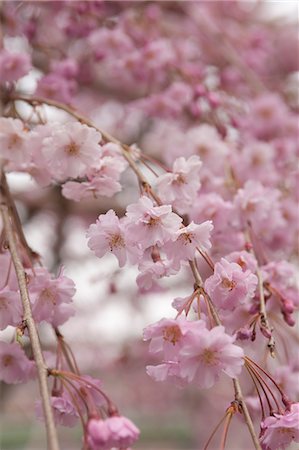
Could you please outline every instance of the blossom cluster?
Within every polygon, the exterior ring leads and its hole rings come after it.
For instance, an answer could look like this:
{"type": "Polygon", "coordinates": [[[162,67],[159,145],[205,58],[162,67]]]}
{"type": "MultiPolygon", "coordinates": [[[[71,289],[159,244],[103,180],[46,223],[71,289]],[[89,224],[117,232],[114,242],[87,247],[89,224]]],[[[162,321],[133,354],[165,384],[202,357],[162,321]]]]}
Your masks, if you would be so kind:
{"type": "Polygon", "coordinates": [[[16,171],[27,172],[35,179],[37,183],[44,187],[52,183],[62,185],[62,194],[67,198],[77,201],[87,198],[95,198],[100,195],[110,197],[122,189],[119,182],[120,176],[127,166],[125,159],[121,155],[118,145],[111,143],[100,145],[102,138],[101,133],[92,128],[78,122],[54,123],[38,126],[31,130],[20,119],[6,118],[0,118],[1,161],[7,171],[16,171]]]}
{"type": "MultiPolygon", "coordinates": [[[[81,203],[95,199],[98,219],[89,225],[86,236],[89,249],[99,258],[113,253],[120,267],[136,266],[136,295],[160,292],[179,275],[190,295],[172,299],[174,318],[163,318],[145,328],[143,336],[155,365],[147,365],[146,371],[155,380],[204,389],[212,388],[225,375],[234,380],[234,387],[246,369],[248,377],[245,401],[235,390],[227,414],[246,413],[246,400],[260,429],[259,441],[264,450],[285,449],[292,441],[299,442],[296,378],[299,366],[288,349],[299,308],[296,257],[298,233],[298,174],[295,169],[298,149],[298,109],[290,76],[299,68],[293,56],[297,41],[292,32],[261,22],[253,7],[251,13],[238,2],[133,2],[129,5],[107,1],[63,2],[5,2],[2,12],[5,38],[0,49],[0,84],[4,113],[0,120],[1,201],[6,202],[26,281],[32,317],[35,324],[47,323],[55,333],[57,348],[55,364],[47,363],[49,375],[54,378],[50,400],[56,425],[72,426],[82,420],[85,447],[91,450],[123,449],[133,445],[140,432],[130,420],[122,416],[102,388],[101,381],[80,373],[76,361],[59,328],[75,313],[73,298],[76,291],[74,282],[60,269],[55,276],[33,258],[20,229],[18,213],[4,180],[5,173],[28,173],[39,188],[59,186],[65,201],[81,203]],[[133,186],[132,173],[137,176],[139,195],[129,193],[118,202],[115,197],[126,185],[133,186]],[[268,358],[279,352],[278,362],[272,368],[268,358]],[[62,110],[65,116],[51,120],[52,111],[62,110]],[[22,44],[24,51],[14,50],[13,40],[22,44]],[[26,88],[26,79],[36,82],[31,90],[26,88]],[[110,197],[109,207],[103,206],[102,197],[110,197]]],[[[0,380],[11,384],[25,382],[37,375],[39,366],[22,344],[29,332],[20,300],[21,288],[14,269],[7,231],[1,221],[0,330],[14,326],[16,339],[12,342],[0,341],[0,380]]],[[[37,416],[44,419],[43,403],[37,403],[37,416]]]]}

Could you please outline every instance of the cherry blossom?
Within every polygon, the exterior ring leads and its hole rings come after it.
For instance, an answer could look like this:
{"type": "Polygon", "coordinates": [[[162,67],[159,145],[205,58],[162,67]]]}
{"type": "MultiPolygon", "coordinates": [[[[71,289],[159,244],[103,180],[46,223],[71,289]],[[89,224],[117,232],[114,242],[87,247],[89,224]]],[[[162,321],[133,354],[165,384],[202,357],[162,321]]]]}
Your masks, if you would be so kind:
{"type": "MultiPolygon", "coordinates": [[[[57,425],[61,425],[69,427],[73,427],[77,424],[79,417],[78,413],[69,399],[64,395],[60,396],[51,396],[51,404],[53,409],[55,422],[57,425]]],[[[40,420],[44,419],[41,402],[36,402],[35,408],[36,410],[36,415],[40,420]]]]}
{"type": "Polygon", "coordinates": [[[89,166],[95,164],[99,161],[101,154],[101,148],[99,144],[101,140],[101,134],[94,129],[76,122],[69,122],[64,125],[57,125],[57,127],[53,127],[52,133],[50,137],[46,137],[43,141],[42,148],[42,152],[47,162],[50,172],[55,179],[62,181],[69,177],[75,177],[84,176],[89,166]]]}
{"type": "MultiPolygon", "coordinates": [[[[125,265],[127,258],[127,240],[125,234],[125,228],[123,223],[118,218],[113,210],[109,210],[105,215],[100,215],[96,223],[91,225],[90,226],[86,236],[89,238],[88,244],[91,249],[95,252],[96,256],[101,257],[110,251],[117,257],[120,267],[125,265]]],[[[133,252],[138,251],[137,247],[133,252]]]]}
{"type": "Polygon", "coordinates": [[[126,216],[127,219],[126,224],[127,235],[133,240],[137,241],[143,250],[144,250],[153,245],[157,244],[161,245],[174,238],[175,234],[179,229],[182,219],[177,214],[173,213],[170,205],[154,206],[153,202],[146,196],[142,196],[137,203],[129,205],[127,209],[126,216]]]}
{"type": "Polygon", "coordinates": [[[138,429],[128,418],[121,416],[115,416],[105,419],[107,420],[95,419],[91,419],[87,425],[87,438],[88,444],[92,450],[108,450],[112,447],[123,448],[127,448],[133,444],[138,438],[140,433],[138,429]]]}
{"type": "Polygon", "coordinates": [[[36,94],[44,98],[49,98],[55,100],[61,101],[65,103],[70,103],[76,90],[77,86],[76,82],[70,78],[70,80],[56,73],[51,73],[44,76],[39,80],[36,91],[36,94]]]}
{"type": "Polygon", "coordinates": [[[144,254],[142,259],[138,265],[138,268],[140,272],[136,279],[137,285],[141,291],[147,291],[153,289],[158,288],[157,280],[162,278],[171,276],[177,273],[180,267],[179,265],[174,265],[174,262],[168,259],[159,253],[155,255],[154,251],[151,255],[147,250],[144,254]]]}
{"type": "Polygon", "coordinates": [[[31,299],[33,304],[32,308],[34,317],[37,322],[46,321],[56,325],[60,325],[65,322],[68,318],[74,314],[74,309],[72,304],[72,299],[76,291],[74,283],[71,279],[65,276],[61,272],[57,278],[54,278],[45,268],[37,268],[35,271],[35,276],[30,277],[29,286],[29,291],[31,295],[31,299]]]}
{"type": "Polygon", "coordinates": [[[163,202],[172,204],[173,207],[180,212],[186,213],[194,201],[201,184],[199,174],[202,164],[199,158],[194,155],[187,160],[182,157],[176,159],[173,165],[172,173],[167,173],[159,177],[157,181],[157,188],[160,196],[163,202]]]}
{"type": "Polygon", "coordinates": [[[291,405],[290,411],[286,411],[285,414],[275,414],[266,418],[262,423],[262,431],[261,442],[263,450],[272,450],[281,449],[286,450],[292,441],[299,442],[299,403],[295,403],[291,405]]]}
{"type": "Polygon", "coordinates": [[[205,287],[208,293],[217,306],[223,309],[233,310],[240,304],[245,303],[250,299],[254,297],[257,284],[257,277],[249,270],[243,271],[240,265],[233,262],[229,262],[225,258],[221,258],[220,262],[215,264],[214,274],[205,281],[205,287]]]}
{"type": "Polygon", "coordinates": [[[144,330],[144,339],[151,339],[149,350],[154,353],[158,353],[163,352],[164,360],[163,364],[156,366],[148,366],[147,369],[148,374],[158,381],[164,381],[169,378],[177,384],[181,384],[193,382],[200,387],[205,389],[214,385],[219,378],[222,371],[231,377],[234,377],[241,372],[243,362],[242,358],[244,354],[242,348],[234,344],[234,338],[225,333],[224,327],[218,326],[210,330],[206,327],[206,323],[202,320],[194,321],[189,321],[181,316],[176,320],[170,320],[164,319],[144,330]]]}
{"type": "Polygon", "coordinates": [[[14,291],[10,291],[7,287],[6,289],[0,291],[0,330],[4,329],[9,325],[15,326],[19,325],[22,319],[22,309],[18,293],[14,291]]]}
{"type": "Polygon", "coordinates": [[[86,198],[96,198],[100,196],[104,196],[111,197],[122,189],[120,182],[119,182],[122,172],[126,169],[127,165],[126,161],[119,155],[119,147],[115,144],[105,144],[102,148],[102,155],[97,165],[97,168],[94,168],[87,173],[87,177],[88,181],[77,182],[73,181],[69,181],[62,186],[62,194],[67,198],[76,201],[80,201],[86,198]]]}
{"type": "MultiPolygon", "coordinates": [[[[299,363],[295,349],[295,327],[299,305],[297,276],[298,206],[298,86],[297,31],[291,22],[266,21],[259,3],[247,9],[242,2],[111,2],[107,1],[3,2],[1,10],[0,75],[1,93],[0,144],[1,192],[0,243],[0,330],[10,343],[0,341],[0,379],[6,383],[24,383],[38,374],[41,400],[37,405],[37,416],[45,421],[49,448],[57,448],[55,425],[74,426],[80,417],[85,447],[95,450],[125,449],[134,444],[140,435],[137,427],[117,410],[118,390],[114,390],[115,399],[111,399],[104,382],[84,374],[84,363],[105,376],[106,368],[116,368],[119,378],[131,355],[120,340],[114,353],[105,343],[106,334],[94,338],[98,323],[90,329],[84,313],[99,321],[104,316],[88,305],[90,293],[82,295],[74,330],[104,353],[102,358],[89,357],[90,348],[76,354],[64,335],[64,325],[74,314],[75,283],[58,266],[67,266],[67,273],[76,273],[77,253],[71,242],[78,229],[89,224],[87,235],[88,248],[99,258],[113,253],[120,266],[109,273],[104,261],[97,261],[95,270],[105,269],[104,277],[99,276],[103,292],[116,294],[113,318],[127,307],[138,309],[131,326],[153,314],[156,322],[144,328],[144,340],[148,342],[149,356],[142,353],[145,347],[132,342],[132,353],[154,381],[173,383],[146,400],[156,406],[178,387],[207,389],[219,382],[217,388],[201,394],[204,414],[189,402],[190,414],[196,413],[202,422],[217,412],[222,449],[248,442],[240,426],[237,437],[228,429],[237,412],[253,438],[260,427],[260,443],[264,450],[283,449],[299,441],[297,376],[299,363]],[[49,240],[43,232],[43,222],[35,240],[35,222],[51,216],[49,240]],[[160,308],[167,307],[166,300],[176,318],[159,318],[160,308]],[[225,375],[234,379],[229,390],[221,384],[225,375]],[[247,400],[254,427],[245,412],[247,400]],[[22,189],[21,184],[26,178],[29,186],[22,189]],[[42,350],[46,343],[51,352],[42,350]]],[[[201,432],[195,434],[195,448],[206,448],[215,443],[201,432]]],[[[134,391],[136,412],[148,390],[134,391]]],[[[131,371],[126,392],[142,381],[131,371]]],[[[78,268],[88,275],[90,252],[82,247],[87,263],[78,268]]],[[[65,336],[71,336],[71,322],[65,336]]]]}
{"type": "Polygon", "coordinates": [[[7,343],[0,340],[0,379],[6,383],[13,384],[26,382],[34,376],[34,362],[29,360],[22,349],[19,344],[15,343],[7,343]]]}
{"type": "Polygon", "coordinates": [[[176,239],[171,242],[166,244],[164,248],[166,253],[168,257],[177,261],[181,261],[192,260],[194,257],[197,249],[206,250],[210,249],[211,247],[210,237],[213,226],[211,221],[207,221],[200,224],[196,224],[192,221],[188,226],[180,228],[176,235],[176,239]]]}
{"type": "Polygon", "coordinates": [[[19,53],[11,52],[7,50],[0,50],[0,83],[7,82],[12,82],[17,80],[27,74],[31,68],[31,61],[29,55],[24,53],[19,53]]]}
{"type": "Polygon", "coordinates": [[[12,162],[14,167],[15,167],[30,160],[30,149],[28,143],[29,134],[21,120],[17,119],[0,117],[0,142],[1,146],[0,155],[3,160],[8,162],[12,162]]]}
{"type": "Polygon", "coordinates": [[[151,340],[149,347],[149,352],[155,353],[163,351],[166,360],[173,360],[173,358],[177,357],[185,343],[188,342],[189,331],[193,330],[197,330],[205,324],[202,322],[189,321],[180,316],[177,320],[173,319],[162,319],[158,322],[145,328],[143,334],[144,340],[151,340]]]}
{"type": "Polygon", "coordinates": [[[180,376],[187,379],[188,383],[193,382],[201,388],[211,388],[219,378],[222,372],[233,378],[237,376],[242,370],[244,352],[242,348],[234,344],[234,338],[225,333],[225,329],[221,325],[209,330],[204,327],[198,328],[198,333],[192,333],[190,340],[180,351],[180,376]]]}

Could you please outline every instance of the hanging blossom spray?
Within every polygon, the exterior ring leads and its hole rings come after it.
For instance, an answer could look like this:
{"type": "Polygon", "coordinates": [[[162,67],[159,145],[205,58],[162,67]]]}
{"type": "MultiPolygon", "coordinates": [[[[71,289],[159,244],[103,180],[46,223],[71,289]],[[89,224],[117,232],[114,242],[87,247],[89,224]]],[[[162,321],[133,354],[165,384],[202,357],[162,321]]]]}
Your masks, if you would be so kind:
{"type": "Polygon", "coordinates": [[[222,426],[220,449],[225,448],[232,417],[240,417],[250,433],[252,448],[268,450],[285,449],[293,442],[299,442],[298,386],[291,390],[290,384],[299,374],[299,363],[283,345],[294,346],[297,339],[293,331],[299,306],[295,262],[298,221],[296,205],[296,160],[298,108],[292,95],[290,74],[298,70],[288,48],[294,41],[292,33],[258,21],[255,7],[250,11],[237,2],[133,2],[124,6],[121,2],[2,2],[1,14],[3,33],[0,52],[1,116],[0,120],[1,218],[0,330],[14,326],[14,338],[9,342],[0,340],[0,379],[6,383],[24,383],[33,378],[38,379],[41,398],[36,404],[36,415],[45,421],[49,450],[59,449],[56,425],[73,426],[81,422],[83,433],[83,448],[91,450],[128,449],[140,437],[137,425],[121,414],[100,381],[79,370],[75,355],[59,329],[74,313],[75,283],[60,270],[55,276],[44,266],[38,254],[28,245],[7,177],[10,172],[28,173],[40,188],[58,186],[65,201],[82,202],[105,196],[111,199],[111,207],[89,226],[86,235],[89,248],[99,259],[109,252],[117,258],[120,267],[135,266],[138,272],[136,283],[141,294],[155,291],[166,277],[171,280],[182,273],[189,284],[189,296],[172,299],[173,315],[146,326],[143,336],[156,364],[147,364],[146,373],[156,381],[173,383],[182,388],[210,389],[223,377],[231,378],[231,391],[227,393],[227,409],[203,446],[207,449],[222,426]],[[99,118],[90,120],[89,105],[107,107],[101,93],[108,91],[122,99],[120,120],[110,117],[111,134],[102,129],[99,118]],[[114,195],[125,189],[123,173],[130,171],[136,177],[138,194],[120,215],[113,203],[114,195]],[[39,335],[41,322],[46,322],[56,337],[56,365],[47,365],[39,335]],[[39,69],[35,90],[26,90],[22,81],[32,68],[39,69]],[[10,42],[18,36],[26,44],[27,52],[11,50],[10,42]],[[48,109],[65,112],[63,120],[50,120],[45,113],[48,109]],[[25,351],[24,342],[30,340],[31,356],[25,351]],[[222,27],[222,21],[233,22],[235,27],[222,27]],[[246,390],[241,387],[245,373],[247,377],[246,390]],[[175,29],[170,26],[170,19],[175,19],[175,29]],[[274,369],[270,361],[277,356],[274,369]]]}

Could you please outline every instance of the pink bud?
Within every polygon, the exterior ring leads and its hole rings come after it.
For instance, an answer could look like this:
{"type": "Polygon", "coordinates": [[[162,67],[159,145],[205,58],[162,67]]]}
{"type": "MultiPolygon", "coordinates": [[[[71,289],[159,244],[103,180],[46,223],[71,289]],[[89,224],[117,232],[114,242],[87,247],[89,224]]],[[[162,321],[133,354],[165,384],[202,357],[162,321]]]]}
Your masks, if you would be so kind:
{"type": "Polygon", "coordinates": [[[216,108],[220,105],[220,100],[219,96],[215,93],[213,92],[209,92],[207,96],[207,98],[209,102],[211,107],[216,108]]]}
{"type": "Polygon", "coordinates": [[[282,299],[282,311],[288,314],[292,314],[294,311],[294,304],[292,300],[286,299],[282,299]]]}
{"type": "Polygon", "coordinates": [[[192,103],[191,104],[189,108],[191,113],[194,117],[200,117],[201,111],[199,106],[196,102],[194,102],[192,103]]]}
{"type": "Polygon", "coordinates": [[[261,333],[267,338],[270,339],[272,335],[270,331],[266,328],[262,326],[260,328],[261,333]]]}
{"type": "Polygon", "coordinates": [[[244,340],[246,340],[250,338],[252,334],[252,332],[248,329],[244,327],[242,328],[240,328],[237,332],[237,339],[244,340]]]}
{"type": "Polygon", "coordinates": [[[283,310],[283,314],[285,322],[290,326],[294,326],[296,322],[295,321],[293,317],[292,318],[291,314],[285,313],[283,310]]]}
{"type": "Polygon", "coordinates": [[[207,92],[205,87],[204,86],[199,84],[195,88],[195,92],[194,90],[195,95],[199,97],[204,96],[205,96],[207,92]]]}

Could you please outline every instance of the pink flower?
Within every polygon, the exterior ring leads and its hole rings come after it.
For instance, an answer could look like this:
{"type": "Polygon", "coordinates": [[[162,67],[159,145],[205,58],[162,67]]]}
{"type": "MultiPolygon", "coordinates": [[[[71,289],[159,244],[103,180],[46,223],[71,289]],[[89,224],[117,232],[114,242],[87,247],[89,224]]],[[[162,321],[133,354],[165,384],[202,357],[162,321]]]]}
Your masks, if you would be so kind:
{"type": "Polygon", "coordinates": [[[79,67],[78,62],[74,59],[70,58],[66,58],[66,59],[60,61],[54,62],[51,64],[51,68],[52,72],[66,79],[73,79],[77,77],[79,71],[79,67]]]}
{"type": "Polygon", "coordinates": [[[234,338],[226,334],[223,326],[217,326],[210,330],[204,327],[199,327],[196,333],[192,332],[189,338],[189,342],[184,345],[180,352],[180,376],[187,379],[188,383],[193,382],[198,386],[202,388],[211,388],[219,378],[222,372],[233,378],[237,376],[241,371],[244,362],[243,359],[244,353],[241,347],[233,344],[234,338]]]}
{"type": "Polygon", "coordinates": [[[22,319],[22,309],[20,297],[18,293],[14,291],[11,291],[6,288],[0,292],[0,330],[4,329],[9,325],[15,326],[19,325],[22,319]]]}
{"type": "Polygon", "coordinates": [[[31,68],[31,64],[30,55],[23,53],[13,53],[4,49],[0,51],[0,83],[7,82],[5,81],[11,82],[17,80],[27,74],[31,68]]]}
{"type": "Polygon", "coordinates": [[[126,225],[128,236],[139,244],[142,249],[144,250],[153,245],[157,244],[161,245],[175,237],[175,233],[179,230],[182,219],[177,214],[173,213],[170,205],[154,206],[152,201],[148,197],[144,196],[139,199],[138,202],[127,207],[126,217],[127,217],[126,225]]]}
{"type": "Polygon", "coordinates": [[[118,28],[110,29],[106,28],[102,28],[96,30],[92,32],[88,38],[88,43],[93,51],[96,59],[101,60],[108,58],[112,59],[120,57],[129,52],[134,48],[134,44],[129,35],[122,30],[118,28]]]}
{"type": "Polygon", "coordinates": [[[69,181],[64,184],[62,188],[62,193],[65,198],[78,202],[84,199],[91,198],[97,198],[101,196],[105,196],[110,197],[121,190],[121,186],[119,182],[111,178],[99,175],[92,178],[91,181],[77,182],[73,181],[69,181]]]}
{"type": "Polygon", "coordinates": [[[226,201],[217,193],[212,192],[210,193],[204,193],[198,196],[197,197],[190,212],[191,219],[197,223],[207,220],[212,220],[214,226],[213,235],[215,232],[220,233],[223,229],[227,229],[231,224],[233,216],[233,206],[230,201],[226,201]]]}
{"type": "Polygon", "coordinates": [[[273,261],[263,266],[262,269],[263,279],[271,284],[283,298],[287,299],[293,302],[294,306],[299,307],[298,291],[299,287],[299,282],[295,265],[287,261],[284,260],[280,261],[273,261]]]}
{"type": "Polygon", "coordinates": [[[280,449],[285,450],[288,448],[292,441],[299,442],[299,403],[293,403],[291,407],[290,411],[286,411],[283,415],[278,414],[268,417],[262,422],[261,426],[262,430],[262,434],[260,440],[263,450],[273,450],[280,449]]]}
{"type": "Polygon", "coordinates": [[[103,145],[102,150],[103,152],[102,156],[98,162],[97,167],[89,171],[87,176],[88,180],[87,181],[79,182],[70,181],[64,184],[62,189],[62,193],[65,197],[76,201],[80,201],[85,198],[96,198],[100,196],[104,196],[111,197],[122,189],[121,185],[119,181],[121,173],[126,169],[127,163],[120,154],[119,146],[112,143],[103,145]]]}
{"type": "Polygon", "coordinates": [[[217,307],[233,311],[239,304],[244,304],[250,299],[254,297],[257,284],[258,281],[256,276],[249,270],[243,271],[239,264],[228,262],[225,258],[221,258],[221,260],[215,264],[214,274],[205,281],[205,288],[217,307]]]}
{"type": "Polygon", "coordinates": [[[238,180],[244,182],[251,179],[264,183],[267,185],[272,186],[278,182],[279,176],[274,164],[274,159],[275,151],[273,146],[261,141],[252,141],[243,147],[241,153],[232,153],[232,166],[233,170],[237,175],[238,180]]]}
{"type": "Polygon", "coordinates": [[[15,343],[7,343],[0,340],[0,379],[6,383],[13,384],[26,382],[30,378],[33,376],[35,366],[34,362],[29,360],[22,349],[19,344],[15,343]]]}
{"type": "Polygon", "coordinates": [[[140,433],[138,429],[128,418],[121,416],[113,416],[105,420],[97,419],[90,419],[87,425],[87,441],[91,450],[109,450],[114,447],[126,449],[134,443],[138,438],[140,433]]]}
{"type": "Polygon", "coordinates": [[[280,96],[275,93],[269,93],[267,92],[262,95],[257,96],[251,103],[251,108],[247,117],[242,121],[244,128],[256,137],[263,140],[273,139],[273,138],[282,134],[287,121],[290,115],[285,103],[280,96]]]}
{"type": "Polygon", "coordinates": [[[44,139],[42,146],[42,152],[47,162],[50,171],[53,177],[57,180],[62,181],[70,177],[75,177],[84,176],[89,168],[98,162],[102,153],[99,143],[101,140],[101,134],[94,129],[76,122],[69,122],[62,125],[57,125],[53,128],[51,136],[44,139]]]}
{"type": "Polygon", "coordinates": [[[65,276],[61,273],[57,278],[53,278],[51,274],[44,268],[35,268],[35,276],[31,277],[29,274],[30,280],[28,286],[31,300],[33,304],[32,309],[34,318],[38,323],[44,320],[57,326],[65,322],[70,316],[74,314],[74,310],[73,306],[68,304],[72,303],[72,299],[76,291],[74,283],[71,279],[65,276]]]}
{"type": "Polygon", "coordinates": [[[229,149],[226,144],[222,140],[215,127],[205,124],[192,128],[187,133],[185,140],[191,145],[193,150],[192,153],[199,156],[203,163],[203,167],[205,168],[211,169],[214,175],[223,173],[224,163],[229,151],[229,149]]]}
{"type": "Polygon", "coordinates": [[[50,172],[50,168],[41,150],[43,141],[46,138],[50,137],[54,126],[48,123],[41,125],[37,125],[34,129],[30,134],[30,139],[29,143],[31,152],[31,160],[27,170],[39,185],[43,187],[48,186],[51,182],[53,178],[50,172]]]}
{"type": "MultiPolygon", "coordinates": [[[[79,415],[71,401],[63,394],[62,396],[52,396],[50,399],[54,415],[55,424],[70,427],[76,426],[79,416],[79,415]]],[[[44,420],[44,416],[41,401],[37,401],[35,407],[36,414],[39,420],[44,420]]]]}
{"type": "Polygon", "coordinates": [[[150,70],[162,71],[161,69],[173,64],[175,60],[175,53],[171,39],[159,38],[161,39],[156,39],[146,44],[142,50],[142,60],[147,69],[150,70]]]}
{"type": "MultiPolygon", "coordinates": [[[[76,398],[76,403],[83,413],[85,410],[85,403],[89,404],[91,402],[95,405],[99,407],[105,406],[106,401],[102,394],[96,389],[102,389],[102,382],[98,379],[96,379],[88,375],[81,375],[80,379],[72,380],[72,388],[73,394],[76,398]],[[77,395],[78,391],[80,392],[80,396],[77,395]]],[[[73,399],[69,392],[65,391],[62,396],[67,399],[73,404],[73,399]]]]}
{"type": "MultiPolygon", "coordinates": [[[[127,246],[127,240],[125,234],[125,229],[123,224],[112,209],[105,214],[100,215],[95,224],[90,225],[86,236],[89,238],[88,245],[91,250],[100,258],[108,252],[113,253],[117,258],[121,268],[125,265],[128,255],[128,250],[132,255],[132,248],[134,253],[134,247],[130,246],[127,246]]],[[[136,251],[135,254],[137,254],[138,250],[135,246],[136,251]]]]}
{"type": "Polygon", "coordinates": [[[190,331],[192,330],[195,332],[205,325],[203,321],[190,321],[180,315],[178,319],[168,319],[164,318],[157,322],[145,328],[143,334],[143,340],[151,340],[149,347],[149,351],[152,353],[156,353],[163,352],[165,360],[173,360],[177,358],[188,337],[190,331]]]}
{"type": "MultiPolygon", "coordinates": [[[[155,93],[145,98],[135,101],[135,105],[147,114],[157,117],[176,118],[189,106],[193,96],[193,90],[191,86],[186,83],[178,81],[174,82],[162,92],[155,93]]],[[[184,160],[186,158],[180,158],[184,160]]]]}
{"type": "Polygon", "coordinates": [[[299,376],[299,372],[298,368],[295,368],[290,365],[277,366],[274,373],[274,378],[276,382],[277,382],[284,392],[289,398],[298,398],[299,392],[299,382],[298,384],[299,376]]]}
{"type": "Polygon", "coordinates": [[[48,98],[60,101],[67,104],[71,103],[72,100],[77,89],[77,82],[73,79],[68,79],[58,73],[50,73],[43,76],[38,82],[36,91],[36,95],[40,96],[44,98],[48,98]]]}
{"type": "Polygon", "coordinates": [[[238,190],[234,200],[235,205],[240,212],[241,226],[246,226],[247,221],[250,221],[256,233],[258,233],[266,238],[274,231],[285,225],[280,208],[280,202],[281,192],[277,189],[265,187],[257,181],[251,180],[245,183],[244,188],[238,190]]]}
{"type": "Polygon", "coordinates": [[[19,165],[26,163],[30,161],[30,152],[28,142],[29,133],[24,129],[24,125],[22,121],[18,119],[0,117],[0,158],[4,158],[3,159],[13,163],[19,165]]]}
{"type": "Polygon", "coordinates": [[[257,262],[255,257],[250,253],[246,251],[237,251],[231,253],[225,257],[226,261],[237,263],[242,269],[245,273],[249,269],[252,273],[256,272],[257,266],[257,262]]]}
{"type": "Polygon", "coordinates": [[[17,290],[17,286],[18,286],[15,273],[13,269],[13,265],[11,257],[9,252],[8,251],[4,253],[0,253],[0,265],[1,269],[0,274],[0,288],[1,290],[7,287],[11,290],[17,290]]]}
{"type": "Polygon", "coordinates": [[[178,361],[168,361],[168,362],[154,366],[150,365],[146,366],[146,371],[149,376],[158,382],[165,382],[165,381],[173,383],[177,386],[182,387],[186,386],[187,382],[181,377],[180,372],[180,365],[178,361]]]}
{"type": "Polygon", "coordinates": [[[179,270],[179,266],[174,268],[173,262],[168,260],[169,259],[158,257],[160,258],[156,260],[151,259],[153,258],[147,259],[143,258],[138,267],[141,273],[137,276],[136,281],[139,288],[142,292],[150,289],[154,286],[156,286],[155,281],[164,277],[168,277],[174,274],[179,270]]]}
{"type": "Polygon", "coordinates": [[[176,238],[174,241],[166,243],[164,247],[166,253],[169,259],[173,259],[178,262],[183,261],[191,260],[194,258],[197,247],[204,250],[211,248],[210,236],[213,229],[212,221],[207,221],[200,224],[196,224],[192,221],[188,226],[180,228],[175,234],[176,238]]]}
{"type": "Polygon", "coordinates": [[[200,181],[199,174],[202,164],[200,158],[194,155],[187,160],[183,157],[176,159],[173,165],[172,173],[167,173],[159,177],[157,181],[157,187],[159,195],[164,203],[168,203],[170,204],[181,213],[187,213],[195,199],[201,184],[200,181]]]}

